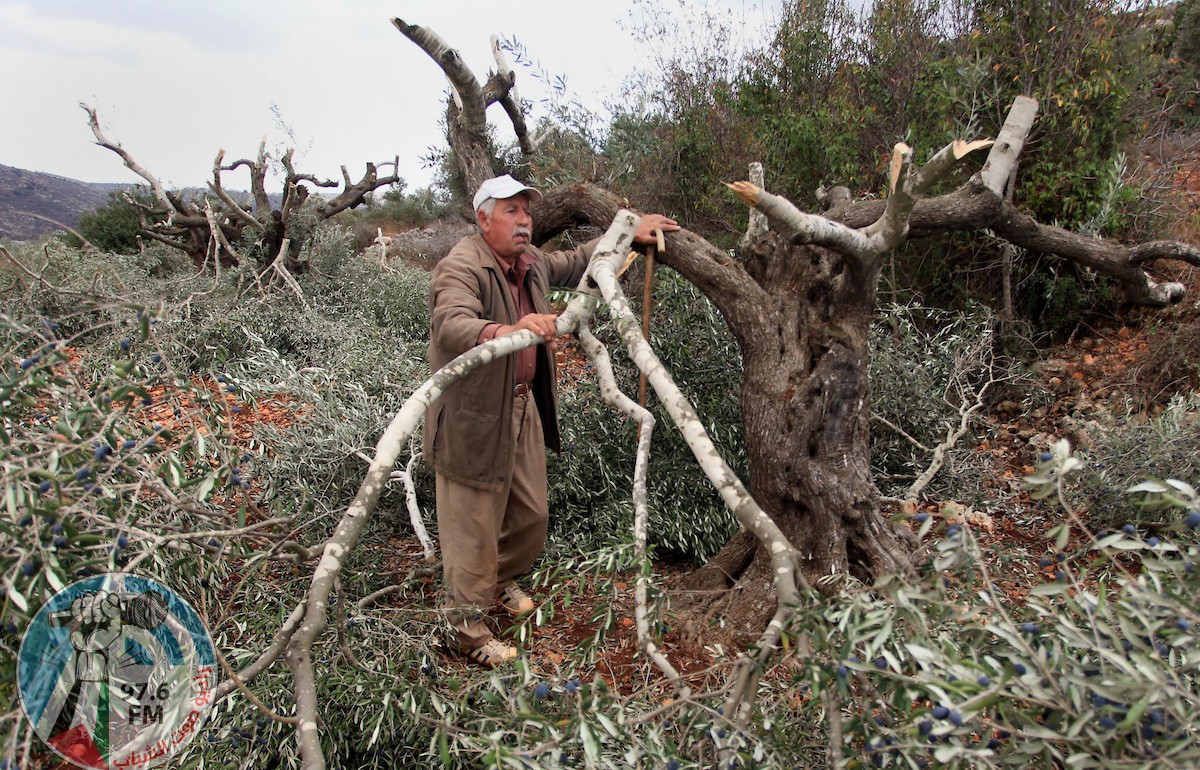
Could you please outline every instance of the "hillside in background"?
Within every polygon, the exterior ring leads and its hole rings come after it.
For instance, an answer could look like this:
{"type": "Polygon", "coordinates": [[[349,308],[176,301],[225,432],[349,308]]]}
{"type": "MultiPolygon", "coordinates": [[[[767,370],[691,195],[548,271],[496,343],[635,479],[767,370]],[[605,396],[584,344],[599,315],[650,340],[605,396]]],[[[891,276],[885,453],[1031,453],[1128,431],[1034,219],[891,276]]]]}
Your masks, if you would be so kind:
{"type": "MultiPolygon", "coordinates": [[[[139,185],[128,183],[89,183],[56,175],[0,165],[0,240],[28,241],[40,238],[62,229],[59,223],[75,228],[83,215],[107,204],[111,191],[134,189],[139,185]]],[[[235,200],[249,204],[250,194],[245,191],[227,190],[235,200]]],[[[204,188],[190,187],[180,190],[185,197],[204,194],[204,188]]],[[[282,199],[281,193],[269,193],[268,198],[272,206],[278,208],[282,199]]],[[[328,195],[319,190],[314,195],[328,195]]]]}
{"type": "Polygon", "coordinates": [[[132,188],[132,184],[110,183],[88,183],[60,176],[0,165],[0,239],[32,240],[62,228],[47,219],[73,227],[77,225],[81,215],[105,204],[111,191],[132,188]]]}

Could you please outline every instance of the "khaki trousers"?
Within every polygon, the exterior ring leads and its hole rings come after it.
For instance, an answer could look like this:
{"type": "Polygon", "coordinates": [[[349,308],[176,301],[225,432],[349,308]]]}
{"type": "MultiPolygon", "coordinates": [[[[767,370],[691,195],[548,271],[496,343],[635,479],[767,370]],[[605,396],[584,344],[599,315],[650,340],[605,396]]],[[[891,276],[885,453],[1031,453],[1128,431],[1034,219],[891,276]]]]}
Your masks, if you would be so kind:
{"type": "Polygon", "coordinates": [[[464,485],[437,474],[436,481],[437,518],[447,597],[443,609],[456,634],[450,641],[462,650],[481,646],[493,636],[484,619],[484,614],[501,591],[530,568],[544,549],[548,521],[546,456],[541,421],[534,398],[527,394],[514,398],[513,429],[515,444],[512,469],[505,475],[509,482],[503,489],[494,492],[464,485]]]}

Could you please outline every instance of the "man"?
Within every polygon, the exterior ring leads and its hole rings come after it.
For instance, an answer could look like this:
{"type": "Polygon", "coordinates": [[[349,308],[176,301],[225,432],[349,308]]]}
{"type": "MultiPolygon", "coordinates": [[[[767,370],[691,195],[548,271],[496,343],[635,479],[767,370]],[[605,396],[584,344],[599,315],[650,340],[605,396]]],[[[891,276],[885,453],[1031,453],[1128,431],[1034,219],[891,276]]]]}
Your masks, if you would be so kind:
{"type": "MultiPolygon", "coordinates": [[[[531,567],[544,548],[548,519],[545,447],[560,449],[556,409],[556,318],[545,295],[551,286],[575,286],[585,271],[596,241],[569,251],[543,253],[531,244],[531,206],[542,194],[507,175],[484,181],[473,200],[480,233],[461,240],[435,268],[430,287],[431,342],[428,355],[434,372],[468,349],[495,338],[527,329],[542,337],[543,343],[487,364],[449,387],[432,406],[425,420],[424,455],[435,467],[437,515],[447,598],[444,608],[451,626],[449,645],[475,662],[490,667],[515,659],[517,649],[493,637],[482,616],[496,598],[514,616],[534,610],[534,602],[514,581],[531,567]]],[[[653,230],[679,230],[675,221],[660,215],[647,215],[642,218],[634,240],[650,244],[653,230]]]]}

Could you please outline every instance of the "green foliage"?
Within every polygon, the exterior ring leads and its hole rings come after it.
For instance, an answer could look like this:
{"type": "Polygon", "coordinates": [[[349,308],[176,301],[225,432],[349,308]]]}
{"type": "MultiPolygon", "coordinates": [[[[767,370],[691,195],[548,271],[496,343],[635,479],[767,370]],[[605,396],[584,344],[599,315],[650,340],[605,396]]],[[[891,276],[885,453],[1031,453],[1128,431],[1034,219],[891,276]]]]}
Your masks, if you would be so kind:
{"type": "Polygon", "coordinates": [[[0,574],[4,583],[0,615],[5,631],[0,641],[0,690],[8,703],[16,703],[15,666],[20,636],[41,604],[65,585],[88,575],[131,568],[164,582],[194,602],[203,603],[207,584],[228,577],[231,563],[207,557],[225,553],[231,560],[246,558],[252,551],[241,538],[204,534],[244,525],[251,505],[244,488],[254,476],[255,452],[241,456],[233,450],[228,407],[218,394],[174,368],[162,352],[158,313],[134,302],[96,307],[100,326],[120,339],[105,339],[103,355],[88,364],[78,361],[79,346],[98,336],[88,330],[72,335],[60,321],[17,312],[0,313],[0,451],[6,507],[0,518],[0,574]]]}
{"type": "MultiPolygon", "coordinates": [[[[631,171],[617,182],[623,193],[674,215],[719,245],[730,245],[744,227],[742,214],[721,183],[745,177],[748,162],[763,161],[767,187],[812,211],[818,185],[847,184],[858,195],[884,193],[889,148],[901,139],[916,148],[918,162],[953,139],[995,137],[1014,97],[1025,93],[1039,100],[1039,115],[1023,153],[1014,201],[1041,221],[1103,235],[1120,235],[1134,223],[1124,214],[1137,204],[1138,192],[1128,188],[1121,150],[1151,120],[1161,123],[1162,99],[1140,92],[1167,67],[1163,34],[1150,17],[1128,12],[1110,0],[926,0],[869,3],[860,13],[845,0],[784,2],[778,21],[758,48],[736,49],[728,22],[714,14],[681,41],[674,23],[651,25],[670,40],[670,55],[632,91],[633,111],[614,120],[604,153],[631,171]]],[[[1048,266],[1037,254],[1018,261],[1018,311],[1055,332],[1069,320],[1114,303],[1106,284],[1073,267],[1058,266],[1059,287],[1034,277],[1048,266]]],[[[990,300],[999,293],[999,264],[994,251],[969,241],[963,254],[949,253],[950,247],[908,247],[912,267],[901,272],[921,278],[939,294],[958,282],[971,284],[958,294],[990,300]]],[[[944,184],[946,190],[962,183],[981,161],[970,160],[944,184]]],[[[1190,24],[1187,8],[1180,8],[1182,25],[1190,24]]]]}
{"type": "MultiPolygon", "coordinates": [[[[636,426],[615,414],[602,400],[594,379],[560,389],[560,422],[564,445],[563,453],[550,467],[551,538],[554,551],[585,552],[628,538],[633,518],[631,488],[637,438],[636,426]]],[[[740,415],[740,379],[737,346],[716,310],[697,290],[670,270],[656,273],[650,341],[679,386],[691,401],[729,465],[744,478],[746,470],[740,415]]],[[[651,394],[649,403],[657,423],[652,442],[652,465],[648,483],[651,543],[660,549],[698,563],[721,547],[737,525],[697,464],[668,414],[651,394]]],[[[596,336],[609,347],[623,392],[632,394],[638,391],[638,376],[615,331],[601,323],[606,311],[603,305],[595,312],[596,336]]]]}
{"type": "Polygon", "coordinates": [[[1086,454],[1091,462],[1090,468],[1077,479],[1079,504],[1088,510],[1090,524],[1095,529],[1114,529],[1129,523],[1153,530],[1178,524],[1168,510],[1148,509],[1115,491],[1125,489],[1144,479],[1163,479],[1174,476],[1189,479],[1200,478],[1200,426],[1194,416],[1200,405],[1200,397],[1192,396],[1173,398],[1160,415],[1152,418],[1130,415],[1122,418],[1123,426],[1097,432],[1086,454]]]}
{"type": "MultiPolygon", "coordinates": [[[[932,448],[944,441],[950,431],[958,428],[964,411],[975,403],[980,389],[989,379],[1000,382],[1021,376],[1015,361],[1003,359],[996,353],[996,318],[987,308],[976,305],[961,313],[910,305],[884,305],[871,329],[869,362],[872,408],[872,457],[875,480],[885,495],[900,496],[928,465],[932,448]]],[[[972,450],[970,438],[964,438],[946,454],[946,468],[934,479],[925,494],[935,499],[951,499],[978,506],[997,503],[987,499],[995,490],[985,489],[986,482],[1003,470],[990,463],[988,457],[972,450]]]]}
{"type": "MultiPolygon", "coordinates": [[[[1018,767],[1111,767],[1121,763],[1148,763],[1165,754],[1187,765],[1200,749],[1192,725],[1196,715],[1197,659],[1193,629],[1196,549],[1191,536],[1165,548],[1119,534],[1076,551],[1060,551],[1062,579],[1038,587],[1022,606],[1015,607],[997,586],[969,530],[953,524],[937,547],[930,574],[917,583],[888,579],[869,592],[847,591],[830,604],[816,603],[794,619],[798,635],[822,628],[810,637],[818,653],[807,658],[792,684],[827,693],[840,703],[847,756],[866,755],[875,766],[1018,767]],[[1113,554],[1132,551],[1144,556],[1143,574],[1131,576],[1111,561],[1113,554]]],[[[937,519],[929,518],[922,529],[928,530],[937,519]]]]}
{"type": "Polygon", "coordinates": [[[1200,17],[1200,3],[1195,0],[1183,0],[1174,6],[1174,18],[1162,40],[1159,55],[1166,59],[1165,77],[1152,82],[1154,93],[1174,107],[1171,112],[1174,123],[1184,129],[1194,129],[1200,122],[1200,17]]]}
{"type": "MultiPolygon", "coordinates": [[[[114,191],[109,193],[108,203],[92,212],[83,214],[80,218],[78,229],[90,242],[102,250],[123,254],[136,254],[139,250],[138,237],[140,230],[140,222],[136,205],[125,198],[128,194],[137,204],[149,205],[155,202],[149,189],[141,188],[133,191],[114,191]]],[[[81,245],[72,237],[68,237],[68,243],[74,246],[81,245]]]]}
{"type": "Polygon", "coordinates": [[[452,200],[441,188],[430,186],[419,188],[410,192],[406,191],[406,186],[402,181],[383,193],[378,201],[372,200],[371,204],[361,212],[360,218],[373,222],[387,223],[404,228],[423,226],[443,216],[452,210],[452,200]]]}
{"type": "MultiPolygon", "coordinates": [[[[848,583],[830,595],[808,594],[789,620],[785,649],[766,673],[750,729],[740,731],[723,712],[720,688],[696,685],[687,697],[672,697],[657,675],[647,674],[649,686],[619,692],[605,676],[587,675],[595,643],[616,625],[612,612],[595,617],[596,636],[570,650],[562,663],[550,670],[523,661],[494,673],[443,666],[421,639],[430,629],[398,626],[386,610],[358,612],[341,625],[372,674],[328,677],[332,734],[325,746],[333,766],[374,766],[394,762],[439,762],[446,767],[558,767],[650,764],[657,767],[821,767],[834,756],[865,765],[888,767],[1079,767],[1151,766],[1162,757],[1188,767],[1200,758],[1196,732],[1198,667],[1195,606],[1199,553],[1188,525],[1173,528],[1170,542],[1155,542],[1120,533],[1068,550],[1063,539],[1046,547],[1059,550],[1061,579],[1040,586],[1019,606],[1001,591],[971,531],[956,523],[944,528],[935,515],[921,523],[922,534],[933,537],[934,556],[916,579],[889,578],[869,589],[848,583]],[[1113,556],[1136,553],[1144,563],[1140,575],[1129,574],[1113,556]]],[[[544,606],[570,612],[578,589],[616,597],[615,582],[647,574],[626,546],[583,557],[564,557],[534,578],[551,597],[544,606]]],[[[1158,500],[1183,502],[1200,519],[1186,487],[1172,487],[1158,500]]],[[[652,585],[650,608],[652,628],[669,620],[652,585]]],[[[1066,453],[1040,465],[1050,476],[1065,469],[1066,453]]],[[[250,712],[242,712],[242,734],[260,735],[250,712]]],[[[720,656],[714,674],[726,675],[733,661],[720,656]]],[[[531,634],[536,617],[517,629],[518,636],[531,634]]]]}
{"type": "MultiPolygon", "coordinates": [[[[1066,537],[1046,546],[1062,554],[1063,580],[1042,587],[1021,607],[999,592],[971,532],[929,516],[920,527],[944,535],[928,568],[915,578],[806,596],[789,624],[786,649],[767,671],[751,728],[739,731],[720,709],[722,690],[714,683],[674,699],[646,663],[646,688],[620,690],[591,672],[621,619],[614,608],[623,584],[651,576],[628,543],[634,429],[611,413],[587,382],[563,388],[561,409],[567,452],[552,465],[553,546],[533,577],[548,601],[513,633],[527,641],[556,613],[577,613],[584,592],[606,597],[562,663],[483,672],[443,664],[436,610],[357,605],[355,599],[395,583],[392,534],[409,532],[399,493],[387,491],[361,545],[349,555],[340,596],[314,652],[322,704],[324,748],[331,767],[380,767],[432,763],[450,767],[624,765],[786,767],[828,763],[830,735],[842,735],[841,756],[900,768],[935,761],[950,767],[1109,766],[1167,755],[1181,767],[1197,762],[1195,612],[1198,510],[1181,485],[1144,486],[1138,494],[1156,503],[1181,501],[1188,510],[1154,509],[1154,541],[1121,532],[1068,549],[1066,537]],[[1139,556],[1143,572],[1130,575],[1113,553],[1139,556]]],[[[275,557],[286,538],[318,545],[361,481],[364,453],[425,372],[427,276],[411,270],[384,271],[355,255],[345,230],[319,227],[308,245],[303,306],[284,291],[261,298],[245,268],[197,278],[185,260],[158,248],[134,256],[87,254],[51,243],[46,286],[3,273],[6,314],[0,316],[0,448],[7,505],[1,513],[0,693],[14,701],[12,661],[31,612],[54,588],[89,570],[135,569],[165,582],[196,605],[235,668],[252,662],[307,590],[308,572],[275,557]],[[246,439],[239,416],[264,407],[286,413],[246,439]],[[277,516],[287,523],[240,535],[215,533],[277,516]],[[100,294],[120,286],[120,301],[100,294]]],[[[978,388],[990,360],[992,319],[980,309],[954,314],[900,305],[886,308],[872,335],[875,410],[926,444],[938,441],[957,410],[940,399],[950,381],[978,388]]],[[[657,277],[651,338],[736,472],[745,473],[738,414],[737,348],[717,312],[673,272],[657,277]]],[[[659,423],[651,472],[651,537],[658,551],[700,560],[718,548],[735,526],[657,405],[659,423]]],[[[297,763],[293,731],[235,694],[221,702],[186,761],[245,768],[297,763]]],[[[1188,476],[1179,459],[1200,455],[1184,438],[1194,426],[1181,403],[1157,440],[1126,427],[1129,450],[1100,449],[1131,468],[1128,475],[1101,475],[1109,487],[1133,484],[1129,475],[1188,476]],[[1153,469],[1134,468],[1137,448],[1159,458],[1153,469]]],[[[899,477],[920,467],[907,440],[879,429],[875,462],[899,477]]],[[[291,682],[278,664],[251,683],[255,695],[281,714],[290,714],[291,682]]],[[[650,627],[660,635],[674,622],[662,587],[650,585],[650,627]]],[[[952,492],[988,472],[952,455],[952,492]]],[[[637,385],[598,309],[597,332],[611,344],[627,392],[637,385]]],[[[1039,462],[1043,490],[1057,491],[1066,456],[1039,462]]],[[[717,679],[731,668],[733,651],[717,651],[717,679]]],[[[427,472],[418,480],[428,519],[432,496],[427,472]]],[[[401,581],[410,607],[423,585],[401,581]]]]}

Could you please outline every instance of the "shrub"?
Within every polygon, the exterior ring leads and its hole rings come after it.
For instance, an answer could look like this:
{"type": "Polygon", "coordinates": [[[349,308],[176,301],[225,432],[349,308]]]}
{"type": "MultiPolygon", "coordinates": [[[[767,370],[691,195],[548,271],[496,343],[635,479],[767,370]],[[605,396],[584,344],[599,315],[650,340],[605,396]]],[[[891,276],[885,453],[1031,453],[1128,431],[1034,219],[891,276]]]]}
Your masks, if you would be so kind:
{"type": "Polygon", "coordinates": [[[1169,510],[1149,509],[1118,493],[1145,479],[1164,479],[1172,477],[1194,480],[1200,478],[1200,422],[1196,417],[1200,404],[1200,396],[1174,397],[1159,416],[1151,418],[1129,415],[1121,419],[1122,424],[1110,427],[1093,436],[1094,444],[1086,454],[1091,466],[1077,480],[1080,506],[1089,512],[1089,521],[1093,529],[1117,529],[1130,522],[1144,531],[1171,527],[1179,523],[1169,510]]]}
{"type": "MultiPolygon", "coordinates": [[[[90,242],[102,250],[123,254],[134,254],[140,251],[138,236],[140,232],[140,221],[136,205],[125,198],[130,197],[138,204],[151,205],[155,202],[153,196],[147,188],[139,188],[133,191],[113,191],[109,193],[107,204],[81,216],[78,229],[90,242]]],[[[81,245],[72,237],[68,237],[67,242],[75,247],[81,245]]]]}

